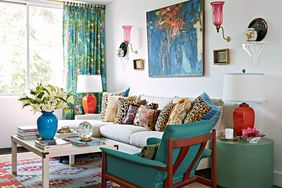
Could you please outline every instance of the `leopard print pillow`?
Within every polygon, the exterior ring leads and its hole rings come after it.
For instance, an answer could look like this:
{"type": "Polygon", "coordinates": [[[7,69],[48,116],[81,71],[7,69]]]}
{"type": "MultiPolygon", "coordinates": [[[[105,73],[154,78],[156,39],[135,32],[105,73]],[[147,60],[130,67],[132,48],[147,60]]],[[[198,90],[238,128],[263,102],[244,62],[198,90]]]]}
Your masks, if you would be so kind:
{"type": "Polygon", "coordinates": [[[137,97],[135,96],[131,96],[133,97],[129,97],[123,98],[125,97],[120,97],[118,103],[118,110],[114,123],[117,124],[122,124],[123,121],[127,113],[129,106],[131,102],[136,100],[137,97]]]}
{"type": "Polygon", "coordinates": [[[193,122],[196,122],[200,120],[207,112],[211,110],[211,107],[205,103],[201,97],[197,97],[193,103],[193,104],[192,108],[185,118],[184,123],[185,124],[193,122]]]}
{"type": "Polygon", "coordinates": [[[100,119],[102,119],[102,121],[105,117],[106,112],[108,104],[108,97],[111,96],[119,96],[123,97],[125,96],[125,92],[123,91],[124,92],[112,93],[104,92],[102,98],[102,106],[100,114],[100,119]]]}
{"type": "Polygon", "coordinates": [[[164,131],[165,128],[169,119],[170,114],[175,104],[171,102],[172,103],[167,104],[160,113],[157,120],[155,127],[156,130],[161,132],[164,131]]]}

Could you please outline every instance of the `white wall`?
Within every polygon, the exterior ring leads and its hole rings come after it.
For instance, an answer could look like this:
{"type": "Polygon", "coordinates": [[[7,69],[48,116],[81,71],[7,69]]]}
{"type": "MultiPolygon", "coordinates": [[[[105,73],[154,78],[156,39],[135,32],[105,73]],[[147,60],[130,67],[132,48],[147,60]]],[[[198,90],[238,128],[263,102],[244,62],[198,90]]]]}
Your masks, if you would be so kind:
{"type": "Polygon", "coordinates": [[[281,64],[282,35],[281,8],[282,4],[282,0],[271,0],[267,1],[263,0],[226,0],[224,8],[224,21],[223,25],[227,34],[232,36],[232,42],[228,43],[221,38],[221,34],[216,33],[216,30],[212,23],[210,1],[206,0],[205,13],[206,17],[205,28],[205,76],[197,78],[149,78],[148,73],[148,63],[146,31],[146,12],[152,10],[180,2],[181,0],[116,0],[107,6],[106,25],[106,54],[108,85],[108,90],[115,91],[123,89],[127,87],[131,87],[131,94],[149,94],[163,96],[196,96],[205,91],[213,97],[221,98],[222,94],[223,74],[229,72],[239,72],[244,68],[249,72],[263,72],[267,75],[266,82],[266,88],[267,102],[260,105],[254,105],[257,114],[256,123],[256,127],[260,129],[270,138],[274,140],[275,144],[275,184],[282,186],[282,139],[280,138],[282,131],[281,119],[282,115],[281,107],[282,103],[280,96],[282,92],[282,62],[281,64]],[[269,28],[267,36],[265,39],[266,44],[258,65],[252,64],[251,60],[241,47],[244,39],[243,35],[247,27],[251,20],[258,17],[262,17],[267,21],[269,28]],[[121,25],[129,24],[133,25],[132,42],[134,47],[139,50],[139,54],[135,55],[131,53],[129,59],[121,59],[117,57],[117,50],[120,44],[123,40],[123,35],[121,25]],[[224,66],[213,65],[212,58],[213,49],[230,48],[231,52],[231,64],[224,66]],[[132,58],[145,58],[145,71],[133,71],[132,58]]]}
{"type": "MultiPolygon", "coordinates": [[[[15,97],[17,96],[5,97],[1,96],[0,99],[0,148],[7,148],[11,146],[10,139],[11,135],[15,135],[17,132],[17,127],[19,126],[32,125],[36,126],[36,121],[40,114],[38,113],[34,114],[27,106],[25,109],[22,109],[22,104],[17,100],[19,96],[15,97]]],[[[61,118],[61,114],[62,113],[58,112],[56,114],[58,118],[61,118]]]]}

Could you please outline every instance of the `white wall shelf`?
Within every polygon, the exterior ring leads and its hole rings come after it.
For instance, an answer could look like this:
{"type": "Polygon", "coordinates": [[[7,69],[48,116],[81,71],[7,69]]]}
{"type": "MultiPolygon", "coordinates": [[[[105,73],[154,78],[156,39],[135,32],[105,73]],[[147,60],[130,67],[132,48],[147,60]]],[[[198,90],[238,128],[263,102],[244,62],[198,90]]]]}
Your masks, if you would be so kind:
{"type": "Polygon", "coordinates": [[[265,43],[263,42],[259,42],[253,41],[251,42],[247,42],[243,43],[242,48],[243,46],[243,48],[251,58],[253,63],[256,64],[258,63],[258,60],[264,48],[265,43]]]}

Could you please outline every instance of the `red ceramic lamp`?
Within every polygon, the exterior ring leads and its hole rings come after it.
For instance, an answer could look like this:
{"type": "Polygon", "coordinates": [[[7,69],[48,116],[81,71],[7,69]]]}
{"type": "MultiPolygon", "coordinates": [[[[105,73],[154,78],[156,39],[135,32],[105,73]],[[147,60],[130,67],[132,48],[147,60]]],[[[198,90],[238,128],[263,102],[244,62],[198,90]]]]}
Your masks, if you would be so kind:
{"type": "Polygon", "coordinates": [[[77,93],[88,93],[83,97],[82,102],[82,104],[84,112],[84,113],[88,114],[92,114],[96,112],[97,102],[97,101],[96,97],[92,94],[89,93],[95,93],[102,92],[102,85],[101,76],[99,75],[78,75],[77,80],[77,93]]]}
{"type": "Polygon", "coordinates": [[[215,1],[210,3],[212,7],[213,17],[213,23],[216,27],[218,33],[219,32],[221,28],[222,30],[222,34],[224,39],[228,42],[232,41],[230,36],[225,37],[224,30],[225,29],[221,26],[223,22],[223,6],[225,2],[223,1],[215,1]]]}
{"type": "Polygon", "coordinates": [[[245,73],[239,74],[235,73],[231,73],[224,76],[223,97],[224,102],[242,102],[238,107],[234,109],[233,115],[233,119],[234,129],[236,136],[241,136],[242,132],[241,130],[249,127],[252,128],[254,127],[255,119],[255,113],[253,109],[246,103],[257,103],[261,102],[265,100],[264,76],[264,74],[257,73],[245,73]]]}

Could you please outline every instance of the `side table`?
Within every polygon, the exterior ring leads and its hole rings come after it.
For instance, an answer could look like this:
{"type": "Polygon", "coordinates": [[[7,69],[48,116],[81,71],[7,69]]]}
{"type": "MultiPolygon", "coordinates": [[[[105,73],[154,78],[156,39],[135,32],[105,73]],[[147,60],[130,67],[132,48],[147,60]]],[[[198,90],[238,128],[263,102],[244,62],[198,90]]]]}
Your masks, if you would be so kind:
{"type": "Polygon", "coordinates": [[[271,188],[273,185],[273,171],[274,149],[273,141],[269,139],[264,138],[257,144],[251,144],[241,141],[229,141],[217,139],[216,147],[217,157],[217,183],[219,187],[234,188],[271,188]]]}

